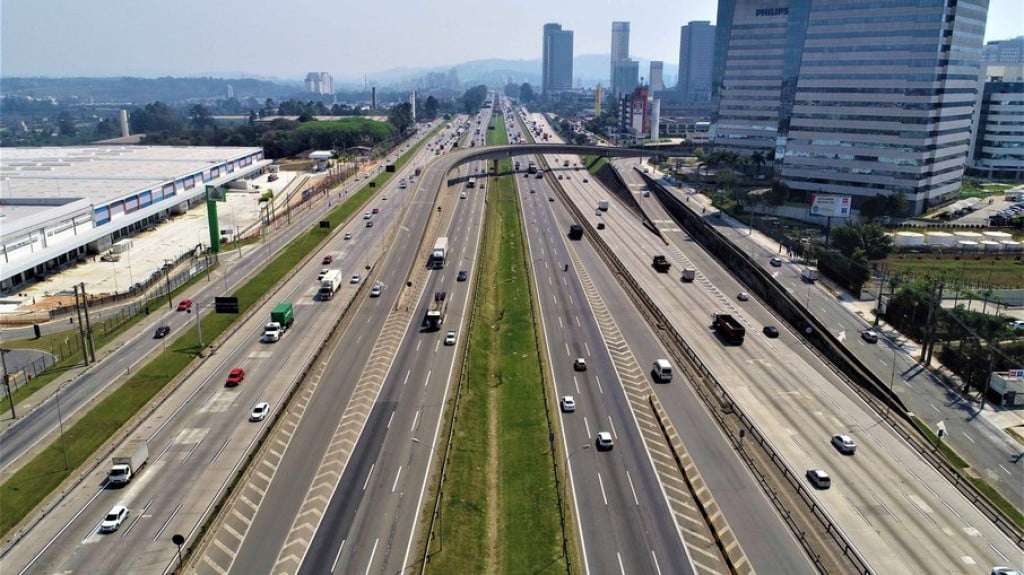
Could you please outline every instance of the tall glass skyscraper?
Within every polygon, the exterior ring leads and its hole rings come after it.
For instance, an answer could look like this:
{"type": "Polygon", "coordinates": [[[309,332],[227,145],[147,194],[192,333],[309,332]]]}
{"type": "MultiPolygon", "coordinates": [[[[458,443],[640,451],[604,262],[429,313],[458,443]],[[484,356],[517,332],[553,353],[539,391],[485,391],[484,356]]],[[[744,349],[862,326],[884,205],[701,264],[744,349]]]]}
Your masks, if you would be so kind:
{"type": "Polygon", "coordinates": [[[622,21],[612,22],[611,37],[610,60],[610,78],[609,85],[614,87],[617,83],[617,79],[616,64],[625,61],[629,59],[629,45],[630,23],[622,21]]]}
{"type": "Polygon", "coordinates": [[[706,103],[710,101],[711,87],[712,64],[715,47],[715,27],[707,21],[695,21],[681,27],[678,72],[677,88],[683,103],[689,104],[698,103],[706,103]]]}
{"type": "Polygon", "coordinates": [[[914,214],[958,195],[969,143],[971,116],[976,94],[988,0],[719,0],[713,91],[716,145],[746,153],[774,151],[776,171],[792,190],[852,196],[855,210],[864,199],[880,194],[901,194],[914,214]]]}
{"type": "Polygon", "coordinates": [[[572,89],[573,65],[573,30],[563,30],[560,24],[553,23],[544,24],[543,31],[542,76],[542,93],[547,96],[572,89]]]}

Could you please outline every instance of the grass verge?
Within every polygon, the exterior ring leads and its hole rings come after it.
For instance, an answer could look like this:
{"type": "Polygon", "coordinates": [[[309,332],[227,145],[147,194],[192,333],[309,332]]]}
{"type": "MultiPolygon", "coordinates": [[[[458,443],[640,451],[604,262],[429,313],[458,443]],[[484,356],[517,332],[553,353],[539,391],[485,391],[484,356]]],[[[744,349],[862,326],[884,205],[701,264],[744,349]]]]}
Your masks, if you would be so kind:
{"type": "MultiPolygon", "coordinates": [[[[183,331],[152,360],[140,368],[124,383],[94,406],[73,425],[65,429],[62,440],[58,439],[6,479],[0,487],[0,532],[5,537],[76,469],[87,461],[175,377],[189,365],[199,351],[197,332],[191,327],[183,331]]],[[[270,292],[274,285],[320,245],[336,227],[362,208],[366,201],[394,174],[385,172],[375,177],[376,187],[366,185],[337,206],[323,219],[331,222],[330,229],[322,229],[317,225],[300,235],[232,295],[239,297],[240,315],[207,313],[201,320],[204,342],[213,341],[253,305],[260,303],[263,295],[270,292]]],[[[403,155],[398,164],[404,164],[405,156],[414,154],[422,143],[429,140],[429,136],[403,155]]]]}
{"type": "MultiPolygon", "coordinates": [[[[430,573],[565,573],[566,567],[546,414],[546,395],[536,331],[518,200],[513,177],[499,177],[490,185],[478,282],[465,378],[443,490],[441,540],[458,543],[434,548],[427,569],[430,573]]],[[[503,119],[497,118],[496,137],[504,134],[503,119]]],[[[501,165],[497,173],[508,172],[511,166],[501,165]]]]}

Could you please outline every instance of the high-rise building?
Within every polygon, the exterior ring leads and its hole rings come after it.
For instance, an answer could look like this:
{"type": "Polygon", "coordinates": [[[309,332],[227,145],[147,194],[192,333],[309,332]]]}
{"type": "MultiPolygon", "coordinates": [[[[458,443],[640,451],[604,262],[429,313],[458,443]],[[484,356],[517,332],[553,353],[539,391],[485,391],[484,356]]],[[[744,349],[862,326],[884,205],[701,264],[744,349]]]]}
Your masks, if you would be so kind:
{"type": "Polygon", "coordinates": [[[563,30],[560,24],[554,23],[544,24],[543,31],[542,74],[542,92],[546,97],[572,89],[573,65],[573,30],[563,30]]]}
{"type": "Polygon", "coordinates": [[[651,92],[660,92],[664,90],[663,70],[664,66],[664,61],[650,61],[649,85],[651,92]]]}
{"type": "Polygon", "coordinates": [[[1011,64],[1024,62],[1024,36],[1018,36],[1018,37],[1006,40],[992,41],[986,44],[983,49],[983,61],[987,64],[1011,64]]]}
{"type": "Polygon", "coordinates": [[[710,103],[713,62],[715,50],[715,27],[708,21],[693,21],[681,28],[677,85],[676,89],[683,104],[710,103]]]}
{"type": "MultiPolygon", "coordinates": [[[[617,98],[622,93],[615,93],[620,83],[617,77],[616,64],[629,60],[629,41],[630,23],[620,21],[616,22],[612,22],[610,59],[610,85],[617,98]]],[[[628,91],[632,91],[635,86],[628,88],[628,91]]]]}
{"type": "Polygon", "coordinates": [[[615,83],[610,87],[613,94],[619,97],[630,94],[639,84],[639,62],[635,60],[627,59],[615,63],[613,67],[615,83]]]}
{"type": "Polygon", "coordinates": [[[899,194],[914,214],[958,196],[969,145],[971,117],[976,96],[988,0],[878,0],[870,2],[859,0],[719,0],[713,85],[715,146],[750,154],[774,154],[776,173],[795,192],[853,196],[854,210],[871,196],[899,194]]]}
{"type": "Polygon", "coordinates": [[[982,79],[983,85],[975,107],[972,125],[971,152],[968,164],[972,174],[987,178],[1019,181],[1024,179],[1024,119],[1019,111],[1024,110],[1024,63],[988,65],[982,79]]]}
{"type": "Polygon", "coordinates": [[[305,79],[305,86],[307,92],[323,95],[333,94],[333,82],[332,77],[329,73],[323,72],[318,73],[314,72],[309,72],[305,79]]]}

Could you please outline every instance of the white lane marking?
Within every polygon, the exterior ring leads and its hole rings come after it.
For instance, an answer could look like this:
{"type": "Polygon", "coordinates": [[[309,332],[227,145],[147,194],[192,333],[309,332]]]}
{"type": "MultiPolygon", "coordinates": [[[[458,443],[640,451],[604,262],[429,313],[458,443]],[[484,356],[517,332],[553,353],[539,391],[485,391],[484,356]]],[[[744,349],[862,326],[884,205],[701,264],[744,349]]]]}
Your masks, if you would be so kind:
{"type": "Polygon", "coordinates": [[[584,415],[584,422],[586,430],[587,437],[591,437],[591,432],[588,419],[584,415]]]}
{"type": "Polygon", "coordinates": [[[419,340],[417,343],[416,347],[416,351],[419,351],[422,345],[422,340],[419,340]]]}
{"type": "Polygon", "coordinates": [[[569,306],[572,307],[574,305],[572,296],[570,295],[568,298],[569,306]]]}
{"type": "Polygon", "coordinates": [[[599,484],[603,500],[605,505],[607,506],[608,505],[608,501],[607,499],[602,477],[600,473],[596,474],[598,475],[599,484]]]}
{"type": "Polygon", "coordinates": [[[616,430],[615,432],[615,427],[611,417],[610,414],[608,417],[609,423],[613,435],[617,440],[618,438],[616,430]]]}
{"type": "Polygon", "coordinates": [[[362,490],[365,491],[369,481],[372,475],[372,473],[375,467],[375,464],[371,464],[371,467],[366,478],[363,485],[362,490]]]}
{"type": "Polygon", "coordinates": [[[429,370],[424,380],[424,387],[426,387],[430,381],[432,370],[430,372],[429,370]]]}
{"type": "Polygon", "coordinates": [[[335,559],[332,565],[331,570],[332,573],[336,571],[337,565],[339,561],[347,540],[343,540],[340,547],[335,559]]]}
{"type": "Polygon", "coordinates": [[[1012,473],[1005,467],[1001,464],[999,464],[999,466],[1007,475],[1011,475],[1012,477],[1012,473]]]}
{"type": "Polygon", "coordinates": [[[375,540],[367,566],[365,573],[367,575],[370,573],[375,553],[379,543],[379,538],[375,540]]]}
{"type": "Polygon", "coordinates": [[[965,432],[961,432],[964,437],[968,439],[971,443],[975,443],[975,441],[965,432]]]}
{"type": "Polygon", "coordinates": [[[414,417],[414,421],[410,430],[411,432],[416,430],[416,429],[418,425],[418,421],[420,414],[420,410],[417,410],[414,417]]]}
{"type": "Polygon", "coordinates": [[[167,527],[183,506],[182,504],[178,504],[162,525],[157,532],[153,539],[154,543],[160,538],[167,527]]]}
{"type": "Polygon", "coordinates": [[[603,389],[600,383],[600,381],[599,377],[595,376],[595,380],[599,390],[599,391],[603,396],[603,389]]]}
{"type": "Polygon", "coordinates": [[[564,329],[564,324],[562,319],[559,315],[558,319],[559,327],[562,329],[564,329]]]}
{"type": "Polygon", "coordinates": [[[402,470],[402,469],[401,465],[399,467],[394,480],[391,492],[394,493],[397,487],[402,470]]]}
{"type": "Polygon", "coordinates": [[[567,342],[563,345],[565,345],[565,348],[567,357],[571,357],[571,353],[567,342]]]}
{"type": "Polygon", "coordinates": [[[411,374],[411,370],[408,370],[405,377],[403,380],[403,385],[407,385],[406,384],[411,374]]]}
{"type": "Polygon", "coordinates": [[[390,429],[390,425],[392,424],[394,416],[395,416],[396,410],[393,410],[392,413],[389,418],[388,422],[386,426],[386,429],[390,429]]]}
{"type": "Polygon", "coordinates": [[[656,555],[654,550],[652,548],[651,552],[652,558],[656,571],[657,574],[660,575],[661,573],[659,562],[657,560],[656,555]]]}
{"type": "Polygon", "coordinates": [[[592,355],[589,348],[589,343],[585,341],[584,344],[586,355],[588,357],[590,357],[592,355]]]}
{"type": "Polygon", "coordinates": [[[627,480],[629,484],[634,500],[636,506],[639,506],[639,503],[636,491],[629,472],[627,469],[626,474],[627,480]]]}
{"type": "Polygon", "coordinates": [[[837,340],[841,342],[845,340],[846,338],[846,331],[844,330],[839,330],[838,334],[837,335],[837,340]]]}
{"type": "Polygon", "coordinates": [[[929,404],[931,408],[937,412],[937,413],[941,413],[941,412],[937,407],[932,404],[929,404]]]}
{"type": "Polygon", "coordinates": [[[617,556],[620,570],[620,573],[625,574],[625,570],[624,565],[622,559],[621,552],[617,552],[617,556]]]}
{"type": "Polygon", "coordinates": [[[573,378],[574,386],[577,394],[581,393],[580,392],[579,383],[577,378],[574,374],[573,378]]]}
{"type": "Polygon", "coordinates": [[[577,327],[581,327],[581,321],[579,316],[575,316],[577,327]]]}

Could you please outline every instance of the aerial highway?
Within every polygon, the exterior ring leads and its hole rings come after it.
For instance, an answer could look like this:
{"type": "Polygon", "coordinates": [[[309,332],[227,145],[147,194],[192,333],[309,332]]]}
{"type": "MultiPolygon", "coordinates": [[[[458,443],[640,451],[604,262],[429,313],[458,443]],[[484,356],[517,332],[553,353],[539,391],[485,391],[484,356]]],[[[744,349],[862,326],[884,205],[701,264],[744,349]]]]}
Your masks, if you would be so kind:
{"type": "MultiPolygon", "coordinates": [[[[614,201],[612,209],[602,217],[607,227],[601,234],[636,279],[736,401],[766,435],[792,471],[802,489],[828,513],[859,552],[880,572],[902,572],[942,564],[968,570],[970,565],[1003,564],[1019,558],[1020,550],[989,522],[971,504],[892,431],[879,423],[880,417],[858,399],[830,369],[807,351],[801,342],[753,298],[741,302],[736,296],[744,289],[682,231],[668,227],[662,232],[669,245],[647,230],[614,201]],[[712,312],[730,312],[744,324],[748,335],[742,346],[726,346],[710,327],[712,312]],[[804,470],[824,467],[832,476],[832,488],[815,491],[803,478],[804,470]],[[843,456],[829,442],[830,436],[841,433],[852,434],[860,445],[855,456],[843,456]],[[663,253],[673,265],[673,273],[660,274],[651,269],[651,257],[663,253]],[[677,271],[686,266],[698,270],[697,282],[681,283],[677,271]],[[761,327],[775,323],[783,334],[776,340],[762,335],[761,327]]],[[[604,197],[588,190],[567,185],[569,194],[587,214],[604,197]]],[[[667,215],[652,207],[651,220],[664,221],[667,215]]]]}
{"type": "MultiPolygon", "coordinates": [[[[177,552],[169,537],[177,532],[191,538],[224,487],[242,465],[267,422],[248,422],[250,408],[261,400],[271,404],[271,421],[284,403],[290,384],[300,376],[317,349],[316,342],[325,342],[338,316],[357,294],[363,283],[346,284],[331,301],[315,301],[322,254],[312,254],[299,270],[257,311],[223,340],[189,378],[174,389],[131,435],[149,440],[151,459],[138,478],[122,489],[104,489],[105,457],[86,471],[83,480],[0,560],[3,571],[161,572],[174,562],[177,552]],[[258,342],[270,308],[278,301],[292,301],[295,305],[295,326],[276,344],[258,342]],[[131,509],[127,523],[115,534],[99,535],[97,525],[106,511],[119,502],[131,509]],[[236,388],[225,388],[226,374],[237,366],[246,370],[246,379],[236,388]]],[[[372,205],[383,209],[371,219],[378,225],[367,227],[364,220],[355,219],[339,231],[324,252],[336,254],[334,265],[349,273],[366,274],[382,252],[383,229],[401,233],[397,226],[404,201],[412,197],[411,191],[401,194],[394,190],[386,201],[379,195],[372,205]],[[343,240],[342,232],[351,234],[351,240],[343,240]]],[[[311,212],[309,225],[320,215],[311,212]]]]}

